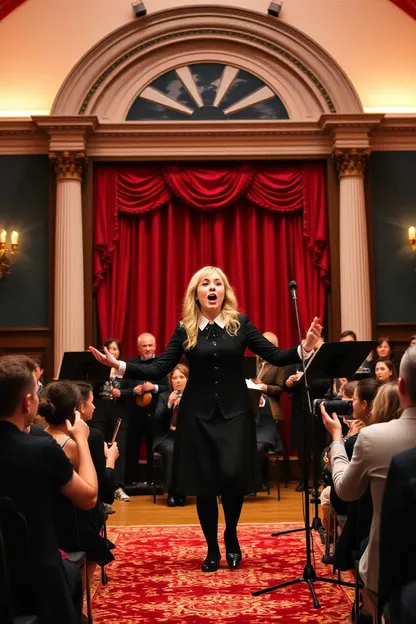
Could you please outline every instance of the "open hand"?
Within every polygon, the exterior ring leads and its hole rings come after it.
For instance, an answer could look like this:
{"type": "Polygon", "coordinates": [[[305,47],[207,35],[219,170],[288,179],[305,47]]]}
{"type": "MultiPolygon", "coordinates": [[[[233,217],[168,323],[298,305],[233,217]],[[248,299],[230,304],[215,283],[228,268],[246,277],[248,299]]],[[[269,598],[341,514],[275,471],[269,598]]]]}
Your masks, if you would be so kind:
{"type": "Polygon", "coordinates": [[[312,322],[310,327],[306,335],[306,339],[303,346],[306,351],[310,351],[314,348],[318,341],[321,335],[322,329],[321,320],[317,317],[315,317],[312,322]]]}
{"type": "Polygon", "coordinates": [[[111,368],[112,366],[117,372],[119,369],[120,363],[108,350],[105,346],[104,349],[104,354],[99,351],[90,345],[89,350],[93,355],[98,362],[111,368]]]}
{"type": "Polygon", "coordinates": [[[320,408],[324,425],[334,440],[342,440],[342,427],[337,414],[333,413],[331,417],[327,412],[325,408],[324,402],[320,403],[320,408]]]}

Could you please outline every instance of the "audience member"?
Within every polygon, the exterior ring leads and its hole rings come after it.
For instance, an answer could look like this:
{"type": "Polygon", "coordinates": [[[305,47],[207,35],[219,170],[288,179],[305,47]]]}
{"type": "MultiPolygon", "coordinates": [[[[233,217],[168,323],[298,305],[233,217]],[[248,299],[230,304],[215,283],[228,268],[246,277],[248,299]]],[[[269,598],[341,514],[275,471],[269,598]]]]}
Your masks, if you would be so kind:
{"type": "Polygon", "coordinates": [[[379,534],[381,507],[387,473],[391,459],[395,454],[413,447],[416,436],[415,398],[416,394],[416,347],[409,347],[401,360],[398,388],[401,406],[404,410],[400,418],[387,422],[373,425],[362,429],[355,445],[351,462],[349,462],[342,437],[341,425],[336,414],[330,415],[321,407],[324,424],[333,438],[330,455],[334,486],[337,493],[343,500],[350,501],[357,500],[370,484],[374,510],[368,546],[360,560],[360,574],[366,588],[375,593],[378,592],[379,552],[379,534]]]}
{"type": "MultiPolygon", "coordinates": [[[[110,551],[114,546],[99,534],[104,521],[104,516],[102,507],[98,499],[92,510],[87,511],[74,508],[65,497],[58,495],[56,499],[56,523],[59,547],[66,552],[78,550],[86,551],[88,576],[91,577],[97,563],[105,564],[114,559],[110,551]]],[[[50,383],[45,389],[45,398],[40,401],[38,410],[48,423],[45,432],[52,436],[63,450],[77,472],[79,471],[80,459],[77,446],[69,435],[70,428],[80,407],[84,405],[84,414],[87,401],[83,400],[79,387],[74,383],[67,381],[58,381],[50,383]]],[[[106,478],[101,477],[101,489],[108,490],[104,482],[106,478]]],[[[93,463],[96,479],[98,479],[96,467],[93,463]]],[[[112,457],[118,452],[116,448],[112,457]]],[[[104,446],[100,453],[104,454],[104,446]]],[[[90,436],[91,430],[87,429],[90,436]]],[[[89,408],[87,404],[87,416],[89,408]]]]}
{"type": "Polygon", "coordinates": [[[416,515],[416,491],[415,487],[416,465],[416,449],[412,448],[393,457],[388,473],[383,502],[380,531],[380,561],[379,596],[381,609],[388,603],[389,614],[392,622],[405,622],[402,611],[402,590],[411,583],[416,587],[416,572],[414,558],[416,550],[416,535],[415,531],[416,515]]]}
{"type": "MultiPolygon", "coordinates": [[[[100,502],[110,505],[114,502],[115,482],[115,464],[119,457],[119,451],[117,441],[109,446],[104,440],[101,432],[97,429],[90,427],[90,433],[88,441],[92,459],[97,473],[98,483],[98,497],[100,502]]],[[[82,419],[88,423],[92,421],[94,410],[94,398],[92,386],[86,382],[81,381],[76,383],[81,396],[79,406],[79,411],[82,419]]],[[[102,527],[103,521],[103,517],[101,513],[98,523],[98,531],[102,527]]],[[[96,507],[100,508],[98,502],[96,507]]]]}
{"type": "Polygon", "coordinates": [[[174,444],[176,427],[179,416],[179,406],[181,397],[189,377],[189,369],[183,364],[178,364],[173,370],[169,379],[172,392],[160,392],[154,416],[154,435],[153,446],[154,450],[162,455],[163,459],[163,478],[168,490],[168,495],[167,504],[169,507],[182,506],[186,505],[186,497],[175,491],[171,484],[172,482],[172,472],[174,449],[174,444]]]}
{"type": "MultiPolygon", "coordinates": [[[[335,550],[334,563],[339,570],[353,569],[357,553],[362,553],[367,544],[370,532],[373,514],[373,506],[370,487],[358,500],[350,502],[347,515],[347,520],[335,550]]],[[[398,382],[390,382],[379,387],[373,401],[370,413],[365,415],[365,426],[386,422],[398,418],[400,414],[399,405],[398,382]]],[[[375,383],[375,380],[369,379],[364,381],[375,383]]]]}
{"type": "Polygon", "coordinates": [[[79,474],[75,473],[71,464],[57,443],[49,436],[32,436],[25,433],[37,412],[39,397],[34,362],[25,356],[19,355],[0,356],[0,496],[10,498],[26,519],[29,535],[29,542],[23,555],[24,565],[17,555],[22,540],[20,533],[8,539],[7,546],[13,549],[10,570],[15,607],[18,613],[30,613],[38,616],[42,624],[80,624],[82,592],[79,573],[74,564],[61,558],[53,518],[53,499],[59,492],[80,508],[93,509],[97,499],[97,481],[87,444],[88,428],[77,414],[73,425],[69,425],[68,432],[78,449],[79,461],[79,474]]]}
{"type": "Polygon", "coordinates": [[[340,342],[355,341],[357,341],[357,337],[355,332],[351,330],[344,330],[340,335],[340,342]]]}
{"type": "MultiPolygon", "coordinates": [[[[131,484],[139,481],[139,460],[140,444],[143,437],[146,445],[146,482],[150,484],[153,480],[152,467],[153,445],[153,418],[156,408],[159,393],[170,390],[166,376],[156,383],[144,380],[138,381],[130,381],[130,387],[122,392],[123,396],[130,397],[129,406],[130,416],[127,443],[126,468],[126,483],[131,484]]],[[[138,336],[137,342],[138,356],[129,360],[128,363],[151,363],[158,358],[156,354],[156,339],[151,333],[143,333],[138,336]]]]}
{"type": "Polygon", "coordinates": [[[374,374],[378,382],[383,384],[393,380],[397,379],[397,375],[392,361],[387,359],[382,361],[381,359],[376,362],[374,374]]]}

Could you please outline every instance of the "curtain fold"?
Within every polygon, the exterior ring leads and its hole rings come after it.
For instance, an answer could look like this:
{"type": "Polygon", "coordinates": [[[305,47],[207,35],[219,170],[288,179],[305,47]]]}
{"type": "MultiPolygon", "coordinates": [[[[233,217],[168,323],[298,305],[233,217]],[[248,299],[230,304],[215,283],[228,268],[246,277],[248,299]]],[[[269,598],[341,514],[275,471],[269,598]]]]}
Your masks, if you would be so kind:
{"type": "Polygon", "coordinates": [[[390,1],[403,10],[414,19],[416,19],[416,0],[390,0],[390,1]]]}

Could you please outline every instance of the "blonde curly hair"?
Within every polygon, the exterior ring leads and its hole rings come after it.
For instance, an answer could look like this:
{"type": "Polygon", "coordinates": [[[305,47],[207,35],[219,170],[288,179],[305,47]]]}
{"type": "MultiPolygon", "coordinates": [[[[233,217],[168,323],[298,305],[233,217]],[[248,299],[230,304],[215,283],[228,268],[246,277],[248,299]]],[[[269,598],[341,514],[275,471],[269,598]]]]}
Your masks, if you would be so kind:
{"type": "Polygon", "coordinates": [[[230,335],[236,335],[240,326],[238,318],[237,300],[233,289],[226,275],[220,268],[213,266],[205,266],[197,271],[192,277],[188,285],[184,298],[182,308],[182,319],[181,323],[186,332],[185,350],[190,350],[196,346],[201,312],[197,302],[197,288],[202,280],[217,273],[224,285],[225,294],[221,312],[224,318],[226,331],[230,335]]]}

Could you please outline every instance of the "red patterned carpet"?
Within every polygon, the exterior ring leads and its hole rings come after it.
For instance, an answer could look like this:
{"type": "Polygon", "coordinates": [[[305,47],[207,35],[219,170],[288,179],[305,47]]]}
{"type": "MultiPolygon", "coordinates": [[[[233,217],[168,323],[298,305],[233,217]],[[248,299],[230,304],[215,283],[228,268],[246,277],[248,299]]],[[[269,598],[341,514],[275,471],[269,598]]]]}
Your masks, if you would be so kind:
{"type": "MultiPolygon", "coordinates": [[[[315,587],[322,609],[314,610],[307,584],[303,583],[258,597],[252,597],[251,592],[301,575],[304,563],[304,533],[299,533],[277,538],[271,537],[271,532],[297,526],[293,525],[246,524],[239,527],[239,537],[244,557],[240,569],[229,571],[224,558],[217,573],[205,574],[200,571],[200,564],[205,555],[204,541],[199,527],[195,525],[167,526],[141,526],[109,529],[109,538],[116,543],[116,560],[107,567],[109,582],[107,586],[93,588],[94,624],[125,624],[148,623],[197,624],[220,623],[263,624],[275,622],[286,624],[317,622],[332,624],[349,622],[352,596],[351,590],[330,584],[316,583],[315,587]]],[[[315,539],[316,572],[320,575],[330,576],[331,568],[320,563],[322,552],[322,545],[315,539]]]]}

